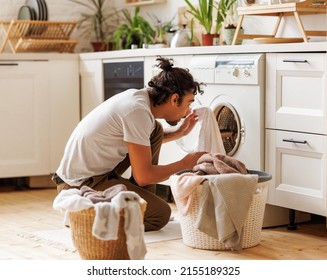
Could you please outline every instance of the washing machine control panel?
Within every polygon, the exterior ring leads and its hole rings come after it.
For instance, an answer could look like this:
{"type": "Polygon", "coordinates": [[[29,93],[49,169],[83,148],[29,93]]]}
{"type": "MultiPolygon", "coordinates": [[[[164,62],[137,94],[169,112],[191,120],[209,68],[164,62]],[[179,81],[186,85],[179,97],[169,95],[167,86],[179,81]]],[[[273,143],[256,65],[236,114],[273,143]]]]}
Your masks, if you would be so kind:
{"type": "Polygon", "coordinates": [[[230,55],[232,56],[225,55],[221,55],[216,57],[215,64],[215,84],[249,84],[253,85],[258,83],[260,74],[258,70],[260,61],[262,58],[262,54],[255,54],[251,55],[230,55]]]}

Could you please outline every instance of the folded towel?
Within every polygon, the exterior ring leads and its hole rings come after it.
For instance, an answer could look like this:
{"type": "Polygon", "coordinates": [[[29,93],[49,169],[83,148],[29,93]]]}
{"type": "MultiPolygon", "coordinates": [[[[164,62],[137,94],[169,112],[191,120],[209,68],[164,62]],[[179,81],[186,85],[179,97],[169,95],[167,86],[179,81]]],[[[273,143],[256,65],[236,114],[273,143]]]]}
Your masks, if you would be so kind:
{"type": "Polygon", "coordinates": [[[92,202],[96,203],[101,202],[110,202],[112,198],[120,192],[123,191],[127,191],[127,187],[125,185],[121,184],[117,184],[111,187],[110,187],[103,191],[97,191],[87,186],[82,186],[80,190],[82,196],[89,198],[92,202]]]}
{"type": "Polygon", "coordinates": [[[193,168],[193,172],[198,175],[208,175],[219,174],[234,173],[248,174],[248,170],[244,164],[236,159],[226,155],[218,153],[206,153],[200,157],[197,163],[193,168]]]}
{"type": "Polygon", "coordinates": [[[224,243],[229,247],[235,250],[238,250],[242,248],[242,236],[244,224],[248,214],[249,209],[253,199],[253,196],[257,189],[258,175],[226,174],[222,174],[217,176],[210,175],[204,176],[208,181],[204,182],[199,204],[199,210],[196,223],[196,227],[201,231],[214,238],[224,243]]]}

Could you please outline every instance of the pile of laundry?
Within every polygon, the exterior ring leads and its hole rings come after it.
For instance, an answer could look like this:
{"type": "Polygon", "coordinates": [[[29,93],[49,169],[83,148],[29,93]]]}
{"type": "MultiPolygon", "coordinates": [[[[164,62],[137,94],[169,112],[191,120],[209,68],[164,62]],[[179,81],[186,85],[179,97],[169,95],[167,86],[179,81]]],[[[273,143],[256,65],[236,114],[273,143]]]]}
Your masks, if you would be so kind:
{"type": "Polygon", "coordinates": [[[257,190],[258,178],[258,174],[249,174],[245,164],[235,159],[224,154],[216,153],[207,153],[200,157],[193,169],[178,175],[174,175],[170,177],[171,188],[176,204],[178,211],[183,215],[188,215],[189,209],[193,202],[195,192],[200,185],[202,185],[202,191],[199,200],[200,201],[197,216],[196,228],[201,231],[227,245],[225,246],[239,251],[242,247],[242,237],[243,229],[253,197],[257,190]]]}
{"type": "Polygon", "coordinates": [[[144,231],[143,214],[139,205],[147,203],[136,193],[127,190],[126,185],[118,184],[103,191],[97,191],[87,186],[83,186],[79,189],[75,188],[61,191],[54,200],[53,204],[53,208],[65,212],[64,221],[64,226],[70,226],[69,213],[73,211],[80,211],[85,209],[94,208],[95,214],[92,230],[92,235],[97,238],[103,240],[117,240],[121,210],[124,210],[124,228],[126,236],[128,253],[131,259],[144,259],[146,252],[146,247],[144,241],[144,231]]]}

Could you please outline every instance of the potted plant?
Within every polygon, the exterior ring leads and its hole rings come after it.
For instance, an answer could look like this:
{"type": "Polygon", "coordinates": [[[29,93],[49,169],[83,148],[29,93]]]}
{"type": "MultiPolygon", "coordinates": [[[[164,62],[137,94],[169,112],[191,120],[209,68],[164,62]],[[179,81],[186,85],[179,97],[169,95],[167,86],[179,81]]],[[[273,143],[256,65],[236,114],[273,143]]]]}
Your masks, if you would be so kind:
{"type": "Polygon", "coordinates": [[[191,25],[193,25],[193,21],[195,18],[204,29],[204,33],[202,35],[202,45],[212,45],[214,35],[211,33],[213,24],[213,0],[198,0],[198,6],[193,5],[189,0],[185,0],[186,3],[188,7],[187,13],[191,14],[193,17],[191,20],[191,25]]]}
{"type": "Polygon", "coordinates": [[[112,6],[109,7],[109,0],[69,0],[83,7],[89,11],[81,13],[81,18],[78,20],[77,29],[81,31],[80,36],[89,38],[91,39],[91,43],[95,51],[100,51],[107,50],[108,48],[106,40],[107,37],[114,32],[115,28],[119,25],[121,17],[120,12],[112,6]]]}
{"type": "Polygon", "coordinates": [[[175,20],[175,14],[170,20],[166,21],[159,19],[155,14],[151,14],[148,16],[150,16],[155,23],[154,22],[155,32],[155,36],[153,42],[155,44],[161,44],[168,45],[169,41],[170,41],[167,37],[166,35],[172,30],[173,24],[172,25],[174,18],[175,20]]]}
{"type": "Polygon", "coordinates": [[[216,15],[215,24],[215,28],[214,32],[215,34],[219,34],[228,14],[229,14],[230,17],[233,17],[234,13],[233,12],[233,6],[236,2],[238,0],[221,0],[218,2],[216,2],[215,7],[217,12],[216,15]]]}
{"type": "MultiPolygon", "coordinates": [[[[234,6],[230,8],[226,14],[224,21],[223,37],[224,41],[227,45],[231,45],[234,37],[235,31],[237,26],[236,21],[237,23],[237,13],[235,12],[236,6],[237,5],[232,5],[234,6]]],[[[242,44],[242,40],[237,40],[235,44],[240,45],[238,44],[242,44]]],[[[239,33],[244,33],[244,30],[241,26],[239,33]]]]}
{"type": "Polygon", "coordinates": [[[123,9],[122,12],[124,17],[125,23],[120,24],[112,35],[110,39],[114,42],[114,49],[129,49],[132,45],[136,45],[141,48],[143,43],[148,44],[152,43],[155,36],[155,31],[150,24],[146,19],[139,15],[140,9],[138,5],[134,11],[134,16],[127,9],[123,9]]]}

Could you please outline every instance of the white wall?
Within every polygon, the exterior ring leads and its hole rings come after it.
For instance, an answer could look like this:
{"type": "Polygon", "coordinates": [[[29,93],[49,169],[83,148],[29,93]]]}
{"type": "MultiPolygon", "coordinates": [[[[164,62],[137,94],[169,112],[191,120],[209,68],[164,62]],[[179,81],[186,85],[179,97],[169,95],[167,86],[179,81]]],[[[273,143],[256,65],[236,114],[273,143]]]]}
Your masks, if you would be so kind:
{"type": "MultiPolygon", "coordinates": [[[[58,21],[73,21],[78,20],[81,8],[77,5],[68,0],[46,0],[49,14],[49,20],[58,21]]],[[[155,14],[159,18],[163,20],[168,20],[177,14],[178,7],[186,6],[184,0],[166,0],[166,3],[161,4],[147,5],[141,6],[141,13],[144,17],[149,18],[148,14],[155,14]]],[[[247,33],[264,33],[271,32],[273,23],[275,19],[267,17],[249,17],[244,20],[244,28],[247,33]]],[[[16,19],[19,9],[25,2],[25,0],[0,0],[0,21],[8,21],[12,19],[16,19]]],[[[302,17],[305,28],[313,30],[327,30],[327,24],[326,15],[311,15],[302,17]]],[[[290,18],[282,21],[278,36],[301,37],[295,22],[294,18],[290,18]]],[[[88,41],[82,38],[79,38],[78,29],[72,35],[72,39],[79,39],[81,43],[76,47],[76,52],[84,52],[91,51],[91,47],[88,41]]],[[[121,8],[125,6],[123,0],[108,0],[112,5],[121,8]]],[[[321,38],[317,37],[312,39],[312,41],[319,41],[326,40],[325,36],[321,38]]],[[[197,0],[190,0],[194,3],[197,3],[197,0]]],[[[176,15],[175,23],[177,24],[177,17],[176,15]]]]}

